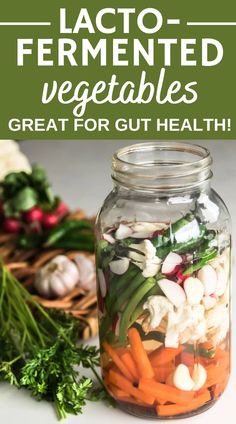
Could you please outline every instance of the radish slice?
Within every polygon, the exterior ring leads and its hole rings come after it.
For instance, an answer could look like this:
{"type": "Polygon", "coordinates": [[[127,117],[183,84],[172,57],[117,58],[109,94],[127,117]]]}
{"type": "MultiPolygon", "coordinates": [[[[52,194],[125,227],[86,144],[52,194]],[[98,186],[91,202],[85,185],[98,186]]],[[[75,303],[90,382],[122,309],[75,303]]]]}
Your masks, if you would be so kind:
{"type": "Polygon", "coordinates": [[[110,265],[110,269],[114,274],[121,275],[123,274],[128,270],[129,266],[129,262],[130,262],[128,258],[124,258],[110,262],[109,267],[110,265]]]}
{"type": "Polygon", "coordinates": [[[170,252],[165,259],[162,266],[162,273],[165,274],[173,274],[176,269],[182,262],[182,257],[179,255],[173,252],[170,252]]]}
{"type": "Polygon", "coordinates": [[[105,233],[103,235],[103,239],[107,241],[111,244],[114,244],[115,243],[115,239],[109,234],[105,233]]]}
{"type": "Polygon", "coordinates": [[[211,309],[216,305],[217,301],[218,300],[214,297],[210,296],[204,296],[202,300],[202,302],[206,310],[210,310],[211,309]]]}
{"type": "Polygon", "coordinates": [[[179,307],[185,302],[186,298],[185,293],[181,286],[174,282],[170,280],[166,279],[162,279],[158,281],[159,286],[166,296],[171,303],[178,308],[179,307]]]}
{"type": "Polygon", "coordinates": [[[198,278],[190,277],[186,279],[184,283],[184,287],[187,298],[188,303],[191,305],[196,305],[200,303],[204,295],[204,287],[202,283],[198,278]]]}
{"type": "Polygon", "coordinates": [[[213,267],[209,265],[205,265],[198,271],[197,276],[199,280],[203,283],[205,291],[205,295],[208,296],[209,296],[214,293],[215,293],[217,284],[217,274],[213,267]]]}
{"type": "Polygon", "coordinates": [[[115,234],[116,239],[118,240],[122,240],[131,236],[132,232],[132,229],[127,226],[123,224],[120,224],[115,234]]]}
{"type": "Polygon", "coordinates": [[[107,287],[105,277],[103,272],[102,269],[98,269],[98,277],[99,285],[101,293],[102,298],[105,298],[107,291],[107,287]]]}

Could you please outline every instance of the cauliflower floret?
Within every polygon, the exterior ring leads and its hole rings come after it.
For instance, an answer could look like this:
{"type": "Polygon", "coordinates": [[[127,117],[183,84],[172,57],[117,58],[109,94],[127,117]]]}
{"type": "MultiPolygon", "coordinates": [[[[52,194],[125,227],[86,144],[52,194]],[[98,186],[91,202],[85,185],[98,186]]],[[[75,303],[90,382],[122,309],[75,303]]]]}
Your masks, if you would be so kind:
{"type": "Polygon", "coordinates": [[[163,296],[150,296],[144,304],[142,309],[148,309],[149,313],[150,313],[149,320],[149,324],[151,329],[155,328],[159,326],[162,320],[167,314],[168,313],[173,311],[173,306],[169,300],[163,296]]]}
{"type": "Polygon", "coordinates": [[[229,313],[227,305],[222,304],[218,304],[212,309],[208,311],[207,310],[206,317],[207,331],[209,334],[213,343],[216,344],[220,343],[226,336],[229,329],[229,313]]]}
{"type": "Polygon", "coordinates": [[[162,260],[156,256],[156,249],[153,245],[150,240],[145,240],[141,243],[137,244],[131,244],[129,248],[137,250],[135,251],[129,251],[129,257],[134,264],[140,268],[143,272],[144,277],[149,278],[147,277],[152,277],[156,275],[160,269],[162,260]]]}

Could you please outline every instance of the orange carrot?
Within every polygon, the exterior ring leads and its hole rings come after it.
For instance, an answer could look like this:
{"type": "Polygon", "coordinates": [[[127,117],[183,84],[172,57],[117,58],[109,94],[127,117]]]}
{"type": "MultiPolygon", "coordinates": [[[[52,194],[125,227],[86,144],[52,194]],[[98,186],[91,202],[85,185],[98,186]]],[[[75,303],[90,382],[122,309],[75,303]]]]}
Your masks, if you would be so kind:
{"type": "Polygon", "coordinates": [[[126,378],[133,382],[133,377],[129,370],[119,357],[113,348],[105,341],[103,344],[103,347],[105,351],[106,351],[118,368],[126,378]]]}
{"type": "Polygon", "coordinates": [[[127,367],[132,375],[134,380],[137,381],[139,380],[139,377],[135,362],[134,361],[132,356],[130,352],[128,351],[127,351],[121,355],[121,358],[126,367],[127,367]]]}
{"type": "Polygon", "coordinates": [[[159,416],[173,416],[190,412],[199,408],[209,401],[211,400],[211,396],[208,390],[205,390],[202,394],[195,398],[190,401],[189,404],[185,405],[185,406],[177,404],[169,405],[158,405],[156,409],[158,417],[159,416]]]}
{"type": "Polygon", "coordinates": [[[207,380],[204,386],[206,388],[210,387],[216,384],[221,383],[222,379],[226,375],[230,372],[227,371],[227,365],[218,366],[214,365],[209,365],[211,366],[206,367],[207,373],[207,380]]]}
{"type": "Polygon", "coordinates": [[[169,385],[157,382],[154,380],[141,378],[139,385],[139,389],[146,393],[147,393],[153,396],[158,400],[159,398],[168,402],[176,403],[185,406],[194,398],[195,392],[191,391],[183,391],[169,385]]]}
{"type": "Polygon", "coordinates": [[[131,382],[118,373],[110,369],[109,374],[109,379],[110,383],[116,386],[120,389],[126,392],[127,394],[132,396],[138,400],[148,405],[152,405],[155,401],[155,397],[146,393],[143,392],[139,389],[133,386],[131,382]]]}
{"type": "Polygon", "coordinates": [[[222,383],[217,384],[213,387],[213,391],[214,399],[216,399],[222,394],[226,387],[229,379],[228,376],[221,382],[222,383]]]}
{"type": "Polygon", "coordinates": [[[157,367],[153,368],[155,376],[155,379],[159,382],[165,382],[169,376],[174,370],[175,369],[174,365],[168,365],[170,366],[157,367]]]}
{"type": "Polygon", "coordinates": [[[124,391],[118,388],[114,385],[113,384],[109,384],[109,391],[113,394],[115,398],[123,398],[128,397],[128,394],[124,391]]]}
{"type": "Polygon", "coordinates": [[[149,357],[150,360],[153,367],[164,365],[169,362],[175,359],[177,355],[181,353],[183,350],[183,346],[179,346],[178,348],[166,348],[162,347],[157,349],[150,354],[149,357]]]}
{"type": "Polygon", "coordinates": [[[128,335],[131,347],[131,351],[132,355],[137,367],[139,375],[142,377],[150,378],[154,377],[154,372],[146,351],[145,352],[141,338],[137,329],[135,328],[130,328],[128,332],[128,335]]]}
{"type": "Polygon", "coordinates": [[[181,357],[181,363],[189,367],[193,367],[196,359],[192,353],[186,352],[182,352],[181,357]]]}

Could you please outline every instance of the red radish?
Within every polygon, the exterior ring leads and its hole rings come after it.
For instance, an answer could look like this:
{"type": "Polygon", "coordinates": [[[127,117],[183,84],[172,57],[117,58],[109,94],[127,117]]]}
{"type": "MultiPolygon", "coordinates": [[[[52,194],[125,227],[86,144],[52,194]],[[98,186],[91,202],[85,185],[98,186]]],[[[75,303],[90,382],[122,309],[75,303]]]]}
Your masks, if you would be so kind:
{"type": "Polygon", "coordinates": [[[184,291],[182,287],[176,283],[170,280],[166,279],[162,279],[158,281],[158,284],[163,292],[171,303],[178,308],[179,307],[185,302],[186,298],[185,292],[184,291]]]}
{"type": "Polygon", "coordinates": [[[173,252],[170,252],[165,259],[162,266],[162,273],[168,275],[174,274],[179,270],[179,266],[182,262],[183,261],[181,256],[173,252]]]}
{"type": "Polygon", "coordinates": [[[69,211],[69,209],[67,205],[62,201],[61,201],[57,207],[54,211],[54,212],[59,218],[63,218],[69,211]]]}
{"type": "Polygon", "coordinates": [[[58,216],[53,213],[45,213],[43,217],[43,222],[42,220],[43,225],[46,229],[50,229],[53,228],[58,225],[59,221],[59,220],[58,216]]]}
{"type": "Polygon", "coordinates": [[[24,217],[25,221],[30,222],[28,223],[38,222],[42,222],[43,217],[44,215],[43,211],[40,207],[36,206],[34,207],[25,213],[24,212],[24,217]]]}
{"type": "Polygon", "coordinates": [[[18,220],[14,218],[6,218],[4,222],[3,223],[3,228],[5,232],[14,234],[18,234],[21,230],[22,226],[19,220],[18,220]]]}
{"type": "Polygon", "coordinates": [[[184,270],[180,268],[176,274],[177,279],[181,281],[179,282],[183,282],[184,281],[191,276],[191,274],[183,275],[184,270]]]}

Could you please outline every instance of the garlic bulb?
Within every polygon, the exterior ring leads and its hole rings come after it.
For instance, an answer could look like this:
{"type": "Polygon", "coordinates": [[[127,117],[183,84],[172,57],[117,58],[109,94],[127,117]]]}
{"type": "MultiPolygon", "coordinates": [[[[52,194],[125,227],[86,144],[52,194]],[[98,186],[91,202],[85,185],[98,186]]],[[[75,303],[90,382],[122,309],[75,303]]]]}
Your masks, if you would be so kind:
{"type": "Polygon", "coordinates": [[[95,264],[93,259],[83,254],[79,254],[75,257],[75,261],[78,267],[80,277],[79,280],[79,286],[84,289],[87,290],[95,291],[96,289],[96,273],[95,264]]]}
{"type": "Polygon", "coordinates": [[[39,270],[36,276],[34,285],[38,292],[43,296],[48,298],[55,297],[62,297],[69,293],[77,284],[80,278],[80,274],[78,269],[75,263],[63,255],[59,255],[52,260],[45,266],[39,270]]]}

